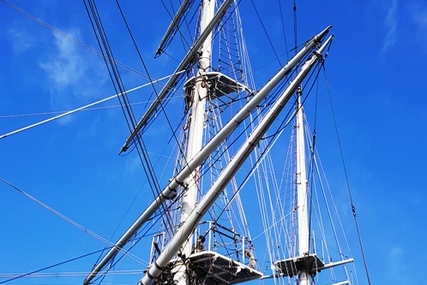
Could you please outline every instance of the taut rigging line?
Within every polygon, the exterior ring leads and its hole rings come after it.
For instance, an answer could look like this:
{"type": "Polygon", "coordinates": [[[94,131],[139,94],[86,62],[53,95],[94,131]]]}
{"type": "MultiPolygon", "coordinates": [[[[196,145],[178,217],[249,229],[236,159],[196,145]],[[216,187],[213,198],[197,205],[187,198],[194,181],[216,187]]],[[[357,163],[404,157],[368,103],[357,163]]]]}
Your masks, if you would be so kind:
{"type": "MultiPolygon", "coordinates": [[[[108,97],[77,108],[60,114],[38,122],[21,128],[4,134],[0,135],[0,139],[6,138],[7,137],[27,130],[44,124],[58,119],[72,114],[86,109],[105,102],[116,98],[123,95],[120,93],[118,93],[108,97]]],[[[133,88],[126,91],[126,93],[130,93],[138,90],[142,88],[147,87],[155,83],[159,82],[168,78],[172,76],[173,75],[169,75],[169,76],[164,77],[142,85],[133,88]]]]}
{"type": "Polygon", "coordinates": [[[323,65],[323,69],[325,77],[329,100],[330,102],[334,125],[337,138],[338,146],[343,166],[344,173],[350,200],[353,218],[354,218],[356,230],[363,261],[365,272],[367,279],[368,284],[371,284],[369,272],[367,262],[363,245],[360,231],[356,214],[356,210],[354,202],[351,191],[347,170],[345,162],[339,134],[335,114],[332,103],[331,94],[325,70],[323,65]]]}

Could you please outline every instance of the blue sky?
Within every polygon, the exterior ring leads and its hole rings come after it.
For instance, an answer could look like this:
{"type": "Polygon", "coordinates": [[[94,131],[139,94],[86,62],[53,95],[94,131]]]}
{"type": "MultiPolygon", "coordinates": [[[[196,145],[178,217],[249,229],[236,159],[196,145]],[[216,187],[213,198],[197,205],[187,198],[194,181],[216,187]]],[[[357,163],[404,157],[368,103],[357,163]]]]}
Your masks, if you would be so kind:
{"type": "MultiPolygon", "coordinates": [[[[427,260],[424,206],[427,199],[425,178],[427,153],[424,146],[427,96],[427,3],[423,1],[375,0],[368,3],[347,0],[305,3],[297,1],[298,41],[302,42],[331,23],[335,37],[326,67],[351,188],[356,207],[368,264],[373,284],[399,284],[420,283],[424,280],[423,271],[419,269],[427,260]]],[[[128,206],[133,203],[145,205],[144,194],[138,194],[144,187],[141,168],[135,156],[118,156],[118,151],[128,134],[128,130],[117,102],[112,102],[99,109],[83,112],[0,140],[0,176],[106,239],[115,239],[140,212],[141,208],[128,206]]],[[[99,56],[0,2],[1,65],[0,135],[57,114],[92,102],[114,94],[104,63],[99,56]]],[[[28,272],[99,249],[103,242],[64,221],[3,183],[0,187],[0,274],[28,272]]],[[[63,3],[48,0],[33,2],[15,0],[13,3],[40,19],[93,48],[97,47],[82,1],[63,3]]],[[[135,30],[153,78],[164,76],[163,68],[176,62],[161,58],[154,63],[151,59],[159,39],[168,24],[165,14],[154,9],[155,3],[140,2],[131,7],[123,3],[133,27],[142,26],[135,30]],[[147,36],[152,34],[159,34],[152,42],[147,36]]],[[[243,24],[249,23],[246,33],[248,47],[259,87],[279,67],[269,43],[262,30],[255,27],[257,19],[250,3],[242,8],[243,24]],[[265,59],[272,63],[265,67],[265,59]]],[[[276,1],[266,4],[254,0],[277,53],[283,54],[285,50],[276,1]]],[[[126,52],[131,43],[120,41],[120,30],[114,26],[115,15],[101,4],[100,8],[108,20],[106,26],[115,32],[110,40],[120,59],[131,67],[140,67],[126,52]]],[[[130,87],[148,82],[144,78],[129,72],[126,79],[130,87]]],[[[292,24],[292,2],[282,5],[286,24],[292,24]]],[[[78,270],[90,270],[96,255],[78,264],[78,270]]],[[[9,284],[38,284],[37,280],[14,281],[9,284]]],[[[292,45],[293,31],[291,27],[287,31],[288,45],[292,45]]],[[[163,130],[156,130],[158,138],[163,130]]],[[[56,280],[57,284],[70,284],[56,280]]]]}

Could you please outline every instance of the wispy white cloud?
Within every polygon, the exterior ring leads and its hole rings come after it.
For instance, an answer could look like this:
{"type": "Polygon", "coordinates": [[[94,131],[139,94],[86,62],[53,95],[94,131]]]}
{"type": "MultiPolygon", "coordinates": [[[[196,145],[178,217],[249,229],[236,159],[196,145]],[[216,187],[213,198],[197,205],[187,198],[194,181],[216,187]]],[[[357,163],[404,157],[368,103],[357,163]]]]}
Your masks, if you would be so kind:
{"type": "Polygon", "coordinates": [[[13,28],[12,28],[8,30],[7,34],[11,42],[11,45],[13,52],[17,53],[21,53],[29,49],[34,46],[36,41],[33,35],[32,35],[23,29],[13,28]]]}
{"type": "MultiPolygon", "coordinates": [[[[48,47],[42,57],[43,58],[39,63],[39,65],[45,73],[48,80],[44,85],[47,86],[50,92],[50,99],[53,110],[66,110],[74,108],[76,104],[75,102],[76,92],[74,92],[84,78],[88,66],[84,59],[79,53],[74,43],[57,34],[53,33],[53,37],[52,48],[48,47]]],[[[71,122],[74,116],[66,116],[57,122],[61,124],[67,124],[71,122]]],[[[78,31],[73,31],[71,34],[75,35],[78,31]]]]}
{"type": "Polygon", "coordinates": [[[415,27],[415,35],[421,40],[423,45],[424,45],[427,40],[427,3],[419,1],[414,1],[416,2],[411,2],[410,7],[410,11],[411,19],[415,27]]]}
{"type": "Polygon", "coordinates": [[[407,259],[406,252],[401,246],[395,245],[390,247],[385,260],[387,261],[387,270],[386,270],[390,280],[393,280],[393,284],[410,284],[410,278],[409,269],[403,261],[407,259]]]}
{"type": "Polygon", "coordinates": [[[396,0],[390,0],[388,4],[385,8],[386,15],[384,21],[384,26],[386,30],[382,52],[384,53],[396,43],[398,36],[398,20],[397,16],[398,8],[398,1],[396,0]]]}
{"type": "MultiPolygon", "coordinates": [[[[80,46],[59,34],[53,33],[52,41],[40,57],[39,61],[39,65],[44,72],[48,82],[45,84],[50,91],[52,107],[56,110],[66,110],[77,107],[88,102],[87,97],[91,97],[95,94],[99,96],[99,88],[105,81],[104,67],[101,60],[96,56],[91,56],[86,50],[82,50],[80,46]]],[[[72,38],[79,38],[79,30],[73,30],[66,33],[72,38]]],[[[67,119],[61,122],[68,123],[67,119]]]]}
{"type": "Polygon", "coordinates": [[[57,34],[54,34],[54,43],[55,51],[48,56],[45,60],[40,63],[41,68],[45,71],[49,78],[55,86],[55,88],[60,89],[68,88],[73,85],[78,84],[83,77],[87,68],[87,64],[83,58],[76,49],[76,45],[68,40],[57,34]]]}

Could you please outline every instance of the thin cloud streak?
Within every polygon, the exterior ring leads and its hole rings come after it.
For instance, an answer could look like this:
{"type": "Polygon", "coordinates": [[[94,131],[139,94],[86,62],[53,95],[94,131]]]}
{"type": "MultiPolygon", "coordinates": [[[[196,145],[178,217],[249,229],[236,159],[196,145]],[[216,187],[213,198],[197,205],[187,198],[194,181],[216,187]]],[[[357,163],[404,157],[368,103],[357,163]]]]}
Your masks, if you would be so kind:
{"type": "MultiPolygon", "coordinates": [[[[51,105],[54,110],[72,109],[88,103],[88,99],[94,99],[93,97],[103,93],[101,88],[107,79],[102,60],[97,57],[91,57],[91,54],[85,55],[82,51],[79,45],[60,34],[53,33],[53,41],[41,57],[40,55],[39,66],[43,71],[49,83],[46,85],[51,95],[51,105]]],[[[79,35],[79,31],[75,29],[66,34],[75,39],[79,35]]],[[[68,123],[70,118],[60,119],[60,123],[68,123]]]]}
{"type": "Polygon", "coordinates": [[[55,38],[54,46],[57,50],[57,53],[49,56],[48,60],[40,63],[40,67],[44,70],[54,85],[54,88],[61,90],[70,86],[78,84],[83,77],[87,68],[86,62],[76,49],[75,44],[56,34],[53,34],[55,38]]]}
{"type": "Polygon", "coordinates": [[[13,52],[18,54],[22,53],[31,48],[35,45],[35,40],[33,36],[24,30],[22,29],[12,28],[8,30],[8,36],[11,41],[11,45],[13,52]]]}
{"type": "Polygon", "coordinates": [[[386,33],[383,46],[382,53],[384,53],[396,43],[398,36],[398,24],[397,17],[398,5],[398,1],[396,0],[391,0],[390,2],[390,6],[387,8],[386,13],[386,17],[384,23],[386,29],[386,33]]]}
{"type": "Polygon", "coordinates": [[[422,42],[420,43],[424,46],[427,40],[427,6],[425,3],[421,2],[413,2],[410,8],[411,18],[415,26],[416,30],[416,34],[422,42]]]}

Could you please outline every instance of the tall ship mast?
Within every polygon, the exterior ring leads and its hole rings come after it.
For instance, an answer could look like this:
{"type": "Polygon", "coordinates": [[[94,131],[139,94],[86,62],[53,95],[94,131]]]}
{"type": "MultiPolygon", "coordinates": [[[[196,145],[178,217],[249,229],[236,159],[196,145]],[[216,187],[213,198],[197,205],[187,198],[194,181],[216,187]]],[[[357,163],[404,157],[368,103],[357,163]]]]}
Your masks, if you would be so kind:
{"type": "MultiPolygon", "coordinates": [[[[324,269],[352,262],[351,258],[325,264],[314,252],[310,245],[309,188],[306,167],[304,129],[300,87],[310,70],[319,62],[323,62],[323,54],[333,37],[326,38],[328,27],[310,40],[258,92],[251,84],[251,72],[245,57],[245,45],[239,31],[240,21],[237,3],[227,0],[221,2],[202,0],[200,6],[195,41],[169,81],[157,95],[156,99],[131,133],[121,151],[126,151],[143,132],[144,128],[158,110],[183,71],[188,75],[183,85],[186,114],[175,174],[147,209],[101,260],[86,278],[84,284],[91,284],[96,277],[156,211],[162,210],[161,230],[152,238],[150,262],[139,284],[153,284],[184,285],[200,284],[211,285],[240,283],[255,280],[294,278],[296,283],[304,285],[313,284],[315,275],[324,269]],[[295,213],[290,214],[296,222],[293,255],[283,257],[275,256],[268,274],[260,266],[253,241],[248,230],[248,221],[243,211],[241,194],[246,186],[248,177],[238,184],[236,177],[249,157],[253,160],[250,173],[257,173],[268,147],[264,142],[267,131],[275,122],[282,110],[294,95],[296,99],[295,118],[296,141],[294,189],[296,199],[293,205],[295,213]],[[246,130],[233,143],[242,143],[235,153],[230,153],[228,142],[241,124],[247,121],[246,130]],[[289,82],[287,87],[275,93],[276,98],[269,99],[270,94],[285,79],[289,82]],[[237,105],[242,102],[234,115],[226,115],[221,109],[237,105]],[[214,57],[212,50],[214,43],[226,54],[214,57]],[[235,210],[239,211],[240,218],[236,218],[235,210]],[[243,222],[238,228],[235,220],[243,222]],[[261,110],[260,105],[270,105],[261,110]],[[214,67],[215,59],[220,63],[214,67]]],[[[175,34],[192,1],[183,1],[156,52],[159,57],[164,51],[166,42],[175,34]]],[[[268,178],[259,176],[259,184],[265,184],[262,180],[268,178]]],[[[257,206],[252,199],[250,207],[257,206]]]]}
{"type": "MultiPolygon", "coordinates": [[[[129,90],[122,74],[126,69],[141,74],[122,64],[114,55],[114,45],[110,45],[103,21],[93,0],[85,0],[84,3],[104,60],[130,132],[119,149],[120,155],[128,157],[134,156],[142,166],[144,175],[141,188],[146,204],[140,205],[134,220],[118,238],[105,242],[105,247],[82,278],[82,284],[197,285],[225,285],[252,282],[267,284],[296,285],[331,284],[365,284],[359,281],[341,217],[326,179],[317,151],[316,130],[310,130],[305,110],[317,107],[310,100],[319,74],[324,66],[333,38],[330,26],[320,28],[309,38],[286,55],[286,60],[277,58],[280,66],[262,82],[255,80],[244,35],[244,23],[240,16],[240,8],[245,2],[232,0],[183,0],[168,7],[171,21],[153,54],[159,66],[155,79],[143,60],[142,52],[137,49],[144,69],[144,78],[148,82],[138,87],[150,103],[142,107],[128,96],[134,89],[129,90]],[[166,74],[162,74],[162,65],[167,61],[166,74]]],[[[133,44],[138,42],[130,32],[133,44]]],[[[119,10],[124,19],[123,10],[119,10]]]]}

